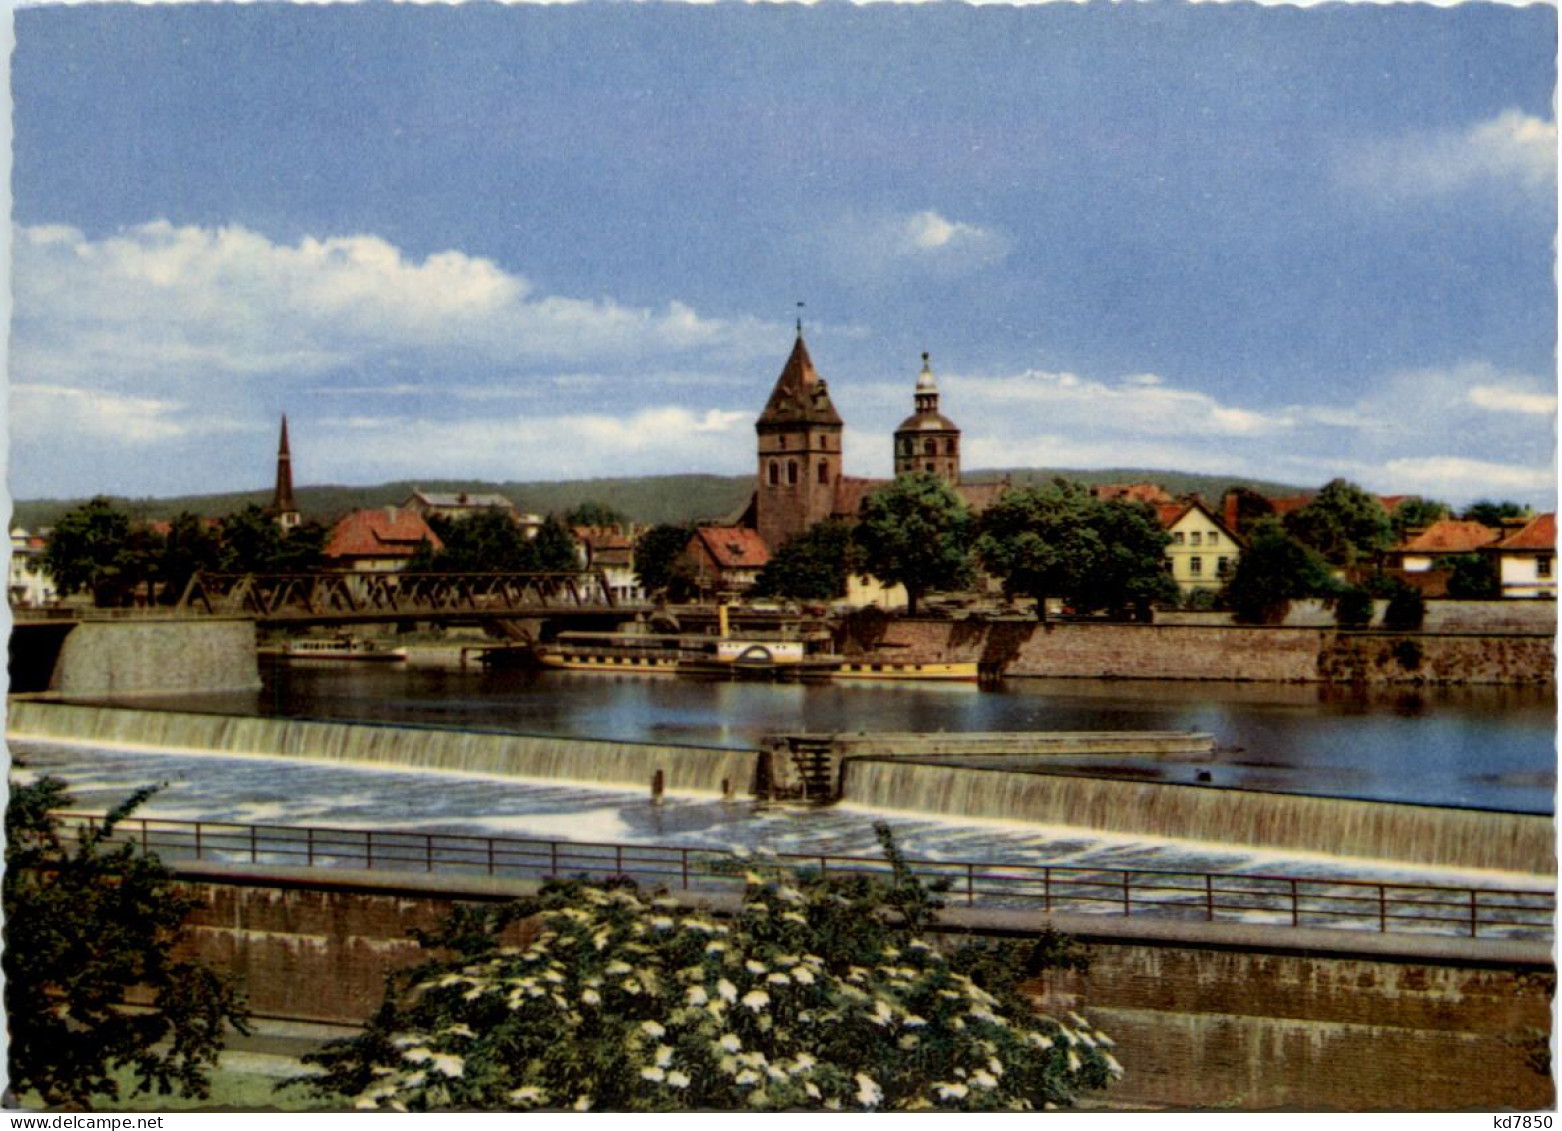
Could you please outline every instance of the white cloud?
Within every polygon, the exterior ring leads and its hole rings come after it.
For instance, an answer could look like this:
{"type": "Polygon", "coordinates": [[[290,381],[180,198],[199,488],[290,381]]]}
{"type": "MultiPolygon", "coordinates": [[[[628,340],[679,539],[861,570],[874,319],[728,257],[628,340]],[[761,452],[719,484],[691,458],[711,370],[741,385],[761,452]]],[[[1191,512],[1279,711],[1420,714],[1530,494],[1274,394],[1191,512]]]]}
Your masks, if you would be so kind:
{"type": "Polygon", "coordinates": [[[1343,174],[1347,181],[1375,193],[1404,197],[1432,197],[1483,187],[1514,189],[1550,198],[1556,184],[1557,134],[1556,123],[1509,109],[1492,119],[1458,130],[1388,139],[1358,149],[1348,156],[1343,174]]]}
{"type": "Polygon", "coordinates": [[[113,395],[66,387],[19,384],[10,386],[9,419],[14,437],[41,442],[64,436],[97,440],[107,439],[134,445],[145,445],[186,435],[187,427],[176,418],[185,406],[177,402],[146,398],[113,395]]]}
{"type": "Polygon", "coordinates": [[[1549,496],[1555,489],[1556,475],[1554,467],[1533,467],[1460,457],[1431,456],[1388,460],[1382,468],[1386,480],[1396,485],[1397,489],[1462,500],[1497,494],[1517,494],[1527,498],[1549,496]]]}
{"type": "Polygon", "coordinates": [[[623,413],[568,413],[446,421],[357,414],[314,421],[294,432],[295,469],[308,465],[310,481],[373,481],[378,478],[431,478],[548,479],[693,472],[736,474],[751,470],[753,455],[752,413],[664,406],[623,413]],[[314,443],[313,436],[330,437],[330,443],[314,443]],[[697,448],[690,447],[690,436],[699,436],[697,448]]]}
{"type": "Polygon", "coordinates": [[[1468,398],[1471,405],[1491,411],[1530,415],[1553,416],[1558,408],[1556,395],[1510,386],[1478,385],[1469,389],[1468,398]]]}
{"type": "Polygon", "coordinates": [[[377,235],[307,238],[288,246],[241,227],[177,227],[160,220],[97,240],[67,226],[21,228],[15,242],[15,329],[11,370],[25,381],[130,389],[204,387],[221,378],[307,378],[351,367],[379,369],[390,359],[433,355],[442,369],[490,373],[496,365],[641,362],[654,357],[699,355],[721,359],[763,355],[781,333],[754,320],[713,320],[674,300],[659,309],[536,293],[532,282],[485,259],[450,249],[416,260],[377,235]]]}
{"type": "Polygon", "coordinates": [[[1004,259],[1009,241],[996,229],[967,221],[951,219],[932,209],[908,213],[843,216],[803,238],[812,244],[837,274],[856,282],[921,272],[943,277],[964,275],[1004,259]]]}

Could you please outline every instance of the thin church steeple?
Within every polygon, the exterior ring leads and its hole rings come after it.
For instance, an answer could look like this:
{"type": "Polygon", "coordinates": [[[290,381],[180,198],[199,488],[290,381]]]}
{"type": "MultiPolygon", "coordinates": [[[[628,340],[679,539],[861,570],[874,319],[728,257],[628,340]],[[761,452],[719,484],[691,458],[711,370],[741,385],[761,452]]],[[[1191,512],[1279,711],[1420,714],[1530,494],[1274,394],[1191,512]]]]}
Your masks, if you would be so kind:
{"type": "Polygon", "coordinates": [[[294,497],[287,418],[284,413],[281,422],[280,440],[277,459],[276,480],[272,509],[273,518],[286,532],[301,524],[301,515],[294,497]]]}

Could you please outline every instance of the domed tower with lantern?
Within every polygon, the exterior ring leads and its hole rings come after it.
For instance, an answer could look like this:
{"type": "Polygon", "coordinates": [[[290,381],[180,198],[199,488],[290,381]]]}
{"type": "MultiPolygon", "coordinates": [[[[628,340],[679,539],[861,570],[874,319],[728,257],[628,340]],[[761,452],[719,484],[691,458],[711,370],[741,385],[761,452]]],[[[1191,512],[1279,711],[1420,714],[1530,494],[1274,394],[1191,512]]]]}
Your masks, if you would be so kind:
{"type": "Polygon", "coordinates": [[[916,472],[925,472],[937,475],[956,487],[960,481],[960,429],[939,411],[939,392],[927,353],[922,353],[923,365],[915,387],[915,413],[900,424],[895,433],[894,468],[897,477],[916,472]]]}

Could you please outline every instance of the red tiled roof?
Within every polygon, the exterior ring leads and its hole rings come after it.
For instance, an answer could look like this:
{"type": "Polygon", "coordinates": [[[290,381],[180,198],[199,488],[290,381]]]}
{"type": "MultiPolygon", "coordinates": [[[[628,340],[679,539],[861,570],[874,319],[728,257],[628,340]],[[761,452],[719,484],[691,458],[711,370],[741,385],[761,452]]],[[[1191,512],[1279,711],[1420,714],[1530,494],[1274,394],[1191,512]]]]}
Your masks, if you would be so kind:
{"type": "Polygon", "coordinates": [[[701,543],[709,557],[720,569],[757,569],[767,564],[771,558],[768,549],[758,532],[747,528],[731,526],[725,527],[708,526],[696,528],[694,539],[701,543]]]}
{"type": "Polygon", "coordinates": [[[1276,516],[1281,517],[1307,506],[1312,500],[1312,495],[1308,494],[1285,497],[1270,497],[1268,500],[1276,516]]]}
{"type": "Polygon", "coordinates": [[[1394,553],[1457,554],[1472,552],[1499,539],[1501,533],[1477,522],[1446,519],[1436,522],[1392,549],[1394,553]]]}
{"type": "Polygon", "coordinates": [[[890,484],[892,480],[842,476],[836,480],[832,516],[852,520],[857,520],[863,502],[869,495],[890,484]]]}
{"type": "Polygon", "coordinates": [[[996,503],[1001,496],[1011,489],[1011,485],[1006,479],[995,482],[961,484],[956,487],[956,492],[973,514],[980,514],[996,503]]]}
{"type": "Polygon", "coordinates": [[[1168,529],[1181,519],[1190,508],[1190,504],[1174,502],[1160,504],[1156,506],[1157,517],[1160,524],[1163,528],[1168,529]]]}
{"type": "Polygon", "coordinates": [[[1546,513],[1537,516],[1515,533],[1488,548],[1501,551],[1554,551],[1556,544],[1555,513],[1546,513]]]}
{"type": "Polygon", "coordinates": [[[435,551],[444,548],[441,541],[418,512],[403,508],[390,507],[356,511],[344,518],[333,528],[323,554],[329,558],[411,556],[426,539],[435,551]]]}

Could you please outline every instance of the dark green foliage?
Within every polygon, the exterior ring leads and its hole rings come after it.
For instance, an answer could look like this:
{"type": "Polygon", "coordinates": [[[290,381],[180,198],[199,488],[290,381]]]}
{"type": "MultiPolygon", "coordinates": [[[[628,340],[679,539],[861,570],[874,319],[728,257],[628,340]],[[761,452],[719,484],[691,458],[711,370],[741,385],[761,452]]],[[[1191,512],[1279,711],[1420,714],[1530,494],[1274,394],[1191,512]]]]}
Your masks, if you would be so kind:
{"type": "Polygon", "coordinates": [[[182,512],[172,520],[156,563],[157,577],[162,584],[161,597],[163,603],[171,604],[177,601],[191,578],[198,572],[218,570],[221,558],[221,543],[218,531],[190,512],[182,512]]]}
{"type": "Polygon", "coordinates": [[[844,596],[854,556],[850,526],[837,521],[825,521],[786,541],[761,571],[751,592],[755,596],[826,600],[844,596]]]}
{"type": "Polygon", "coordinates": [[[1256,491],[1243,486],[1232,486],[1222,497],[1222,517],[1224,517],[1226,499],[1231,496],[1236,497],[1236,508],[1237,534],[1246,537],[1256,521],[1274,515],[1274,509],[1268,498],[1256,491]]]}
{"type": "Polygon", "coordinates": [[[683,555],[692,535],[690,527],[674,525],[658,525],[645,532],[637,541],[635,549],[635,566],[640,587],[648,594],[676,601],[688,599],[696,591],[693,575],[683,555]]]}
{"type": "Polygon", "coordinates": [[[1305,597],[1332,594],[1335,585],[1326,562],[1316,553],[1289,536],[1278,522],[1266,520],[1255,525],[1247,547],[1223,593],[1223,599],[1239,622],[1251,624],[1276,624],[1284,619],[1292,600],[1305,597]]]}
{"type": "Polygon", "coordinates": [[[929,591],[961,588],[971,581],[970,545],[971,523],[964,504],[945,480],[928,472],[903,476],[864,499],[852,540],[861,548],[863,569],[888,585],[902,584],[908,592],[908,612],[914,616],[921,596],[929,591]]]}
{"type": "Polygon", "coordinates": [[[1349,567],[1370,561],[1392,542],[1392,530],[1388,514],[1376,499],[1354,484],[1342,479],[1335,479],[1325,485],[1306,506],[1286,516],[1285,527],[1289,534],[1336,566],[1349,567]]]}
{"type": "Polygon", "coordinates": [[[444,548],[436,551],[430,543],[423,543],[406,568],[408,572],[484,573],[525,573],[572,572],[581,568],[573,536],[560,520],[550,516],[532,537],[507,513],[498,509],[484,509],[455,519],[433,516],[429,526],[440,538],[444,548]]]}
{"type": "Polygon", "coordinates": [[[1460,515],[1461,519],[1477,522],[1495,529],[1500,529],[1505,519],[1528,518],[1532,515],[1530,508],[1518,503],[1510,501],[1495,502],[1490,500],[1480,500],[1469,507],[1460,515]]]}
{"type": "Polygon", "coordinates": [[[627,517],[601,500],[593,499],[575,505],[565,512],[564,521],[569,527],[621,527],[629,522],[627,517]]]}
{"type": "Polygon", "coordinates": [[[1002,580],[1006,594],[1033,597],[1043,618],[1047,597],[1063,598],[1081,612],[1106,610],[1119,618],[1131,610],[1143,616],[1153,603],[1178,601],[1178,588],[1166,571],[1165,548],[1170,540],[1149,507],[1116,501],[1102,502],[1082,483],[1059,479],[1050,484],[1006,493],[980,517],[976,549],[986,570],[1002,580]]]}
{"type": "Polygon", "coordinates": [[[1397,631],[1419,631],[1423,624],[1425,613],[1425,600],[1419,591],[1408,586],[1400,585],[1391,595],[1384,613],[1383,623],[1386,628],[1397,631]]]}
{"type": "Polygon", "coordinates": [[[1450,571],[1447,586],[1447,596],[1454,599],[1475,600],[1493,598],[1498,595],[1498,579],[1491,560],[1487,555],[1476,553],[1445,556],[1434,560],[1434,569],[1450,571]]]}
{"type": "Polygon", "coordinates": [[[1363,628],[1369,625],[1374,614],[1374,604],[1372,595],[1365,589],[1354,587],[1348,587],[1341,590],[1335,598],[1334,614],[1336,623],[1341,628],[1363,628]]]}
{"type": "Polygon", "coordinates": [[[99,607],[123,604],[134,589],[148,575],[148,562],[132,546],[130,517],[104,497],[99,496],[63,515],[55,526],[43,556],[44,564],[62,596],[89,590],[99,607]]]}
{"type": "Polygon", "coordinates": [[[193,900],[175,891],[168,871],[156,858],[110,842],[111,833],[153,790],[142,790],[114,809],[96,831],[77,839],[64,837],[50,813],[71,803],[64,782],[47,776],[33,784],[13,787],[6,814],[4,966],[10,1086],[17,1093],[35,1092],[49,1105],[86,1106],[93,1096],[117,1097],[119,1088],[111,1073],[126,1066],[134,1071],[136,1093],[208,1095],[209,1074],[223,1045],[225,1025],[247,1033],[246,1013],[231,983],[200,964],[170,958],[193,900]],[[150,1000],[150,1010],[125,1011],[122,1005],[133,988],[150,1000]]]}
{"type": "Polygon", "coordinates": [[[1391,514],[1392,535],[1395,541],[1403,541],[1410,530],[1424,528],[1449,516],[1451,509],[1447,504],[1434,500],[1411,497],[1400,501],[1391,514]]]}
{"type": "Polygon", "coordinates": [[[392,982],[384,1005],[360,1036],[332,1043],[306,1059],[322,1072],[290,1083],[361,1107],[646,1110],[879,1109],[993,1110],[1063,1106],[1121,1073],[1107,1038],[1082,1018],[1038,1017],[1016,987],[1048,968],[1081,969],[1086,959],[1073,942],[1049,933],[1030,946],[966,942],[947,954],[917,936],[935,915],[939,901],[908,871],[885,827],[879,828],[891,874],[820,877],[758,863],[744,873],[744,904],[724,920],[664,897],[644,897],[633,884],[549,883],[538,896],[507,908],[465,911],[423,942],[436,957],[392,982]]]}

